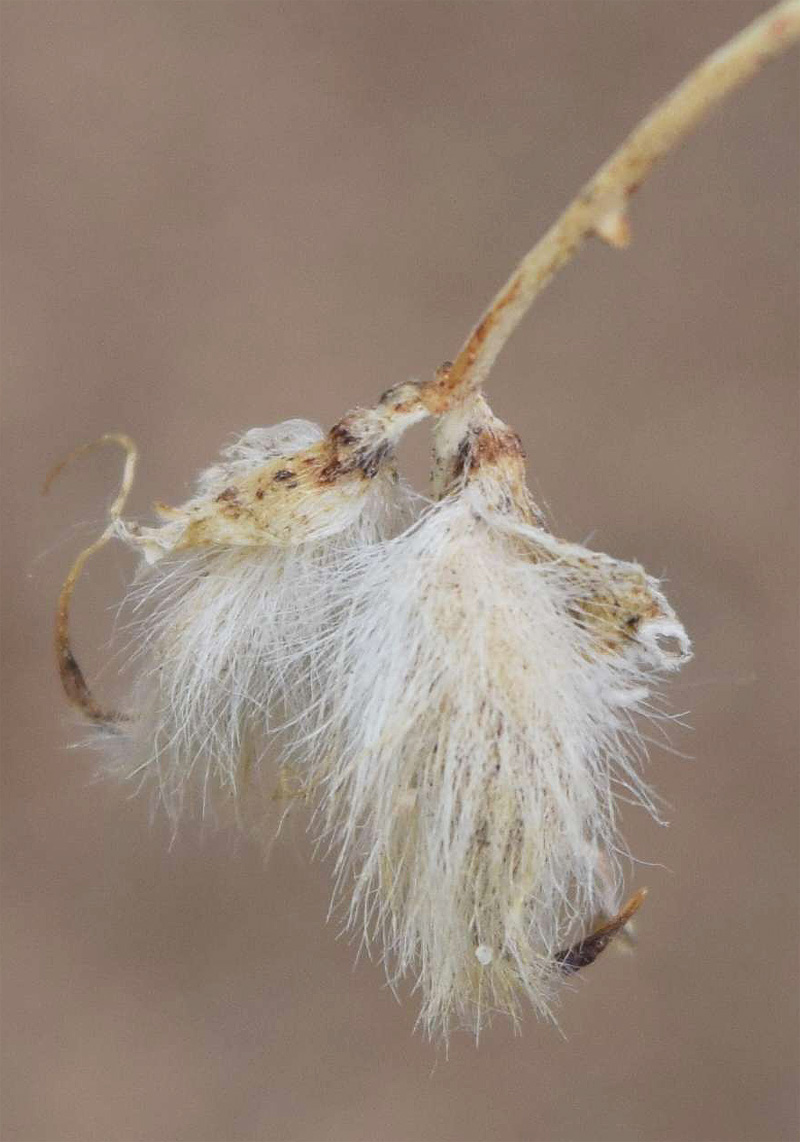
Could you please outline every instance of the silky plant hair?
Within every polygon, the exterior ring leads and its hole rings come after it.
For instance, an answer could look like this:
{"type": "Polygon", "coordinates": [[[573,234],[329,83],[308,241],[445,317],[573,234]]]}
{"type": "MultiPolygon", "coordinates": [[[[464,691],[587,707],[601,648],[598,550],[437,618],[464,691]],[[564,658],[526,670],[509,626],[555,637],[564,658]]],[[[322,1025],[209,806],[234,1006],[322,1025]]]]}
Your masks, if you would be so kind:
{"type": "Polygon", "coordinates": [[[546,1018],[564,981],[588,966],[629,924],[645,896],[641,888],[622,904],[626,848],[619,834],[619,805],[634,800],[655,814],[655,796],[643,779],[644,721],[660,717],[659,682],[691,657],[690,640],[657,581],[640,567],[554,536],[527,489],[523,447],[516,433],[494,415],[482,390],[498,354],[541,290],[591,235],[619,248],[630,241],[629,200],[654,165],[718,102],[800,37],[800,0],[784,0],[714,53],[644,119],[516,268],[464,343],[432,379],[390,387],[372,409],[354,409],[326,432],[305,419],[248,431],[199,478],[194,496],[177,509],[156,504],[159,522],[147,526],[122,517],[136,466],[136,448],[123,433],[100,438],[126,450],[122,484],[102,535],[78,556],[61,591],[56,617],[56,653],[65,694],[91,728],[106,770],[151,791],[175,824],[190,806],[207,818],[222,807],[269,835],[265,821],[270,804],[307,804],[310,831],[334,865],[333,909],[360,945],[381,958],[393,988],[408,980],[419,996],[421,1026],[433,1037],[463,1026],[477,1034],[495,1011],[518,1020],[522,1000],[546,1018]],[[69,606],[85,560],[113,539],[133,549],[140,563],[127,599],[127,649],[135,676],[123,711],[108,710],[95,698],[73,653],[69,606]],[[412,493],[398,476],[394,448],[405,430],[426,417],[433,420],[433,480],[429,497],[412,493]]]}
{"type": "Polygon", "coordinates": [[[316,663],[308,654],[331,622],[330,588],[349,549],[366,546],[384,536],[407,511],[410,497],[392,462],[393,440],[402,427],[425,414],[407,403],[409,385],[388,391],[375,410],[354,410],[327,432],[303,419],[249,432],[224,451],[219,462],[199,476],[196,494],[180,508],[155,505],[163,523],[151,528],[114,518],[109,531],[138,552],[142,564],[123,608],[129,617],[126,656],[137,670],[128,712],[108,714],[96,706],[90,712],[107,770],[153,791],[175,823],[188,805],[207,817],[219,806],[246,808],[242,787],[260,788],[264,751],[302,699],[311,700],[318,682],[316,663]]]}
{"type": "Polygon", "coordinates": [[[436,434],[437,468],[443,478],[442,497],[400,536],[353,551],[353,571],[341,581],[340,622],[320,656],[330,680],[315,730],[302,740],[297,770],[306,769],[322,832],[336,853],[337,884],[347,904],[348,922],[383,956],[391,981],[416,977],[422,998],[422,1020],[429,1033],[464,1024],[477,1029],[492,1009],[515,1013],[522,994],[544,1015],[563,974],[562,948],[591,918],[618,912],[619,873],[614,787],[650,805],[637,763],[643,751],[633,715],[649,708],[650,687],[659,674],[675,669],[689,657],[689,640],[656,583],[639,568],[554,538],[527,493],[520,440],[478,397],[443,417],[436,434]]]}

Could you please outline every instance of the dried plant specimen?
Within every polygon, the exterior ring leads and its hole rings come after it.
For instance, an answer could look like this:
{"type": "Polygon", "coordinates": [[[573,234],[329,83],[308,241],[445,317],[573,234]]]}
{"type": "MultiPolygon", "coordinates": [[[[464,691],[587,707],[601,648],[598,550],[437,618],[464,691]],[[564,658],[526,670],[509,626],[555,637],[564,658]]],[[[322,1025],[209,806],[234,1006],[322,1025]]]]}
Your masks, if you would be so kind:
{"type": "Polygon", "coordinates": [[[351,411],[327,433],[303,419],[249,432],[200,477],[195,495],[179,508],[157,507],[161,522],[151,527],[122,519],[136,451],[121,434],[105,437],[128,451],[123,486],[103,535],[77,559],[61,595],[57,626],[58,662],[67,695],[93,726],[110,770],[151,788],[176,822],[188,805],[232,804],[242,816],[261,813],[264,781],[279,801],[309,803],[311,828],[336,859],[336,898],[350,924],[383,959],[392,984],[408,977],[418,985],[422,1024],[432,1036],[465,1025],[477,1031],[495,1010],[517,1017],[521,998],[546,1016],[564,979],[591,964],[642,904],[641,890],[623,906],[617,814],[620,792],[652,808],[651,794],[641,778],[641,718],[654,717],[653,690],[691,655],[689,639],[658,583],[644,569],[553,536],[527,489],[522,444],[514,431],[494,416],[482,391],[495,359],[537,294],[592,234],[618,248],[630,241],[629,199],[652,168],[716,103],[800,37],[800,1],[775,7],[713,55],[642,122],[517,268],[455,357],[428,380],[397,385],[372,408],[351,411]],[[137,679],[124,712],[105,711],[92,694],[72,653],[68,606],[85,558],[114,537],[137,551],[142,565],[132,592],[137,679]],[[397,475],[394,446],[410,424],[433,417],[434,477],[430,498],[414,497],[397,475]]]}

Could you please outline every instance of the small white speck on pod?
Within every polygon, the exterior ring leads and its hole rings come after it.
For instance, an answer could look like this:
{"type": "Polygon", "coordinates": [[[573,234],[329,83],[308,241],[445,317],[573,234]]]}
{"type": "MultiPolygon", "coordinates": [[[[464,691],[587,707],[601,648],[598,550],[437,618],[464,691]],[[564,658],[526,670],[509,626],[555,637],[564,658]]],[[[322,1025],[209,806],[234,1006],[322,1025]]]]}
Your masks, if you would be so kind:
{"type": "Polygon", "coordinates": [[[475,951],[475,955],[481,965],[486,966],[492,962],[493,958],[493,951],[488,945],[482,944],[476,947],[475,951]]]}

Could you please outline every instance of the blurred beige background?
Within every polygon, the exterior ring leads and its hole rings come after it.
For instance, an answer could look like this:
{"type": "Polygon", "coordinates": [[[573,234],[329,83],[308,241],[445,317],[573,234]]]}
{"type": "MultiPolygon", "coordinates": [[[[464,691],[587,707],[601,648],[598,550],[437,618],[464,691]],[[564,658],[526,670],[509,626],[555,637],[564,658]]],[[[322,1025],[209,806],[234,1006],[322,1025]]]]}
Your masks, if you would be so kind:
{"type": "MultiPolygon", "coordinates": [[[[302,830],[265,861],[249,842],[187,826],[175,845],[144,799],[99,782],[58,687],[51,654],[51,617],[59,583],[82,541],[95,533],[119,473],[116,454],[86,458],[42,501],[38,490],[47,467],[73,446],[114,428],[132,433],[144,453],[130,511],[145,514],[153,498],[176,502],[233,431],[301,414],[330,425],[344,409],[448,358],[510,268],[633,123],[697,61],[761,10],[754,2],[306,3],[4,3],[3,428],[3,1139],[24,1142],[786,1142],[798,1137],[797,770],[798,58],[784,58],[736,96],[658,172],[634,203],[634,246],[624,255],[594,244],[548,291],[500,361],[490,389],[495,407],[525,438],[535,491],[549,504],[559,531],[667,575],[671,597],[696,640],[697,660],[670,690],[674,709],[690,711],[691,731],[676,729],[672,744],[691,761],[654,748],[650,775],[670,805],[668,830],[631,810],[625,828],[651,891],[635,957],[607,954],[563,1001],[560,1032],[527,1018],[521,1038],[499,1022],[479,1045],[456,1036],[448,1060],[414,1033],[415,999],[395,1003],[376,964],[360,962],[326,919],[328,870],[311,862],[302,830]]],[[[132,561],[117,549],[92,564],[76,600],[77,648],[103,693],[114,692],[103,646],[132,561]]],[[[425,479],[427,436],[421,427],[403,453],[415,480],[425,479]]]]}

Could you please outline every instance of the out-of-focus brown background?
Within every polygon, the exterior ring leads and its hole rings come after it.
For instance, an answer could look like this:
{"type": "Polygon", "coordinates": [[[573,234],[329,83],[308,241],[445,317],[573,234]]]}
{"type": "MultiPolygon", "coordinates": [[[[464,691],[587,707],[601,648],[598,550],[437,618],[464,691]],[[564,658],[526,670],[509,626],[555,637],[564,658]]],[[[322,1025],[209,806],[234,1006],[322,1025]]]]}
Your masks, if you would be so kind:
{"type": "MultiPolygon", "coordinates": [[[[60,3],[4,4],[3,429],[4,1131],[7,1142],[786,1142],[797,1137],[797,553],[798,58],[784,58],[736,96],[658,172],[634,203],[634,245],[624,255],[595,244],[550,288],[502,358],[490,385],[495,407],[525,438],[536,492],[549,504],[560,532],[667,574],[670,594],[696,640],[697,660],[670,690],[674,708],[692,714],[671,740],[691,761],[654,748],[651,776],[670,805],[668,830],[630,810],[625,831],[645,866],[633,879],[651,888],[635,957],[607,954],[562,1003],[561,1032],[527,1018],[520,1038],[501,1022],[479,1044],[457,1035],[447,1060],[414,1032],[415,998],[396,1004],[377,965],[361,961],[325,917],[330,884],[300,830],[265,861],[251,843],[189,825],[174,844],[143,798],[100,782],[59,691],[51,654],[51,616],[60,579],[83,541],[96,532],[120,471],[116,454],[85,458],[41,501],[42,475],[66,450],[111,428],[131,432],[144,454],[130,511],[145,514],[152,498],[175,502],[234,431],[300,414],[329,424],[345,409],[452,356],[471,323],[518,258],[649,105],[762,7],[755,3],[60,3]]],[[[103,692],[114,692],[103,649],[132,561],[118,549],[92,564],[76,600],[77,646],[103,692]]],[[[415,480],[425,476],[427,436],[421,427],[403,453],[415,480]]]]}

